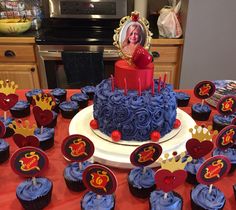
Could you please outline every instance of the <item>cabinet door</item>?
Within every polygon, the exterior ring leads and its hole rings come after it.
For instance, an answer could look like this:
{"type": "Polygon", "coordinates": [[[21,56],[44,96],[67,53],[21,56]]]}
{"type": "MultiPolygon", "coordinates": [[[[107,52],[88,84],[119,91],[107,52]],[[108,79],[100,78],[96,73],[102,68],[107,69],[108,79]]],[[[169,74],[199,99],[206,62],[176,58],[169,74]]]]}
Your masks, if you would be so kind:
{"type": "Polygon", "coordinates": [[[166,75],[166,82],[172,84],[174,87],[175,79],[175,71],[176,65],[174,64],[159,64],[155,63],[154,74],[154,78],[157,79],[161,76],[162,81],[163,80],[165,73],[166,75]]]}
{"type": "Polygon", "coordinates": [[[39,88],[39,82],[37,66],[29,64],[30,65],[10,65],[0,64],[0,79],[3,80],[9,79],[10,80],[15,82],[19,86],[18,89],[28,89],[39,88]]]}

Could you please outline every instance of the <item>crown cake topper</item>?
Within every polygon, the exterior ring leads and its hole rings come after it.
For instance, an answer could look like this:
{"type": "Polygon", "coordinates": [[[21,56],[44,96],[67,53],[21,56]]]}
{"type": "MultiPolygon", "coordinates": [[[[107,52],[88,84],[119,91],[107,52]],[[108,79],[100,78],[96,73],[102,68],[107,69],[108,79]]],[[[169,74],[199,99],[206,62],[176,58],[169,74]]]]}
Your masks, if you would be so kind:
{"type": "Polygon", "coordinates": [[[2,81],[4,80],[0,80],[0,92],[6,94],[4,95],[15,94],[16,90],[18,87],[18,85],[14,83],[16,82],[12,81],[11,82],[8,80],[2,81]]]}
{"type": "Polygon", "coordinates": [[[195,125],[194,129],[192,128],[189,129],[189,131],[192,135],[192,138],[197,139],[201,142],[203,141],[212,140],[213,137],[218,134],[218,131],[216,130],[213,131],[213,133],[211,133],[212,129],[212,126],[208,126],[206,129],[204,126],[201,126],[195,125]]]}
{"type": "Polygon", "coordinates": [[[37,106],[41,108],[43,110],[53,110],[51,109],[55,106],[55,102],[53,98],[53,97],[47,94],[40,94],[32,96],[35,102],[35,106],[37,106]]]}

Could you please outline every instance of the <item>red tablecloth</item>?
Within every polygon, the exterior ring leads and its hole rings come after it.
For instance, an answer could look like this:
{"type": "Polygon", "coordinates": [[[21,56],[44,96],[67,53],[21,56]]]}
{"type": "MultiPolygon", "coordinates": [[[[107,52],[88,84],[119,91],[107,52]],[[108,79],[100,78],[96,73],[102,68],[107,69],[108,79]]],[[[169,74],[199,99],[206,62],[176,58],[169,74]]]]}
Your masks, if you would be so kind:
{"type": "MultiPolygon", "coordinates": [[[[67,164],[61,153],[61,143],[66,136],[69,135],[68,130],[70,119],[65,119],[59,114],[56,128],[55,129],[55,145],[50,149],[46,151],[50,162],[48,170],[44,172],[44,176],[52,180],[53,184],[52,200],[46,209],[64,210],[67,209],[73,210],[80,209],[80,201],[85,192],[86,191],[78,193],[68,190],[63,178],[63,171],[67,164]]],[[[0,165],[0,207],[5,210],[12,209],[21,209],[21,206],[15,195],[17,187],[24,179],[14,173],[10,166],[10,160],[0,165]]],[[[131,195],[128,188],[127,179],[128,170],[122,169],[111,168],[117,177],[118,183],[118,187],[115,193],[116,197],[116,210],[146,210],[149,208],[148,201],[136,198],[131,195]]],[[[224,209],[227,210],[235,209],[236,203],[234,196],[232,187],[236,182],[236,171],[221,180],[215,185],[225,194],[227,201],[224,209]]],[[[193,186],[185,182],[185,184],[175,189],[175,191],[182,195],[184,200],[183,209],[186,210],[190,210],[190,191],[193,186]]],[[[191,114],[191,104],[201,101],[193,96],[193,91],[189,90],[183,90],[191,95],[191,99],[188,107],[180,108],[189,114],[191,114]]],[[[17,149],[12,137],[5,140],[10,143],[10,154],[12,155],[17,149]]],[[[209,121],[205,122],[207,125],[212,123],[212,117],[217,111],[213,108],[209,121]]],[[[25,100],[24,91],[19,89],[16,94],[19,94],[20,98],[25,100]]],[[[67,99],[68,98],[77,90],[68,90],[67,99]]],[[[32,112],[28,118],[31,122],[35,122],[32,112]]],[[[4,116],[1,110],[0,112],[0,116],[4,116]]],[[[197,122],[199,125],[203,122],[197,122]]]]}

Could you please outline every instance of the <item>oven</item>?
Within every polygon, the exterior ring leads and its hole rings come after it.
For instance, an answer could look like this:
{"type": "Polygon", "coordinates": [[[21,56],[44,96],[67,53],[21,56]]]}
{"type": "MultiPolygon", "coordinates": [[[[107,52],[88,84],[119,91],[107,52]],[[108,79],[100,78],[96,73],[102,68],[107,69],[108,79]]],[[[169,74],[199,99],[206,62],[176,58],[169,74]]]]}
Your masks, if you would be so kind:
{"type": "Polygon", "coordinates": [[[67,80],[63,64],[62,53],[66,51],[83,52],[102,52],[104,68],[104,78],[108,78],[114,71],[114,62],[119,59],[119,54],[117,50],[113,45],[113,41],[114,29],[119,26],[120,17],[127,16],[127,8],[128,0],[49,0],[48,11],[48,16],[42,20],[42,26],[36,37],[37,51],[37,58],[40,71],[39,72],[41,88],[48,88],[50,89],[58,87],[63,88],[74,88],[67,80]]]}

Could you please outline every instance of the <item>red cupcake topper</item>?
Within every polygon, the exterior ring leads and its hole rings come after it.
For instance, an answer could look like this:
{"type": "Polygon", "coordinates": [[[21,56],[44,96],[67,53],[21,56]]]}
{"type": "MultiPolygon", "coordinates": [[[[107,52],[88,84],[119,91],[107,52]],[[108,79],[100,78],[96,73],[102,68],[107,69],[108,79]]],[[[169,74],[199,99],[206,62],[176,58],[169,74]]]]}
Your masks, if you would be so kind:
{"type": "Polygon", "coordinates": [[[0,123],[0,138],[4,136],[6,131],[6,128],[3,122],[1,120],[0,123]]]}
{"type": "Polygon", "coordinates": [[[193,128],[195,129],[189,129],[189,130],[191,133],[193,138],[189,139],[186,144],[186,149],[188,153],[192,158],[197,159],[198,159],[206,155],[213,149],[214,145],[212,141],[213,136],[217,134],[219,132],[215,131],[212,133],[211,134],[212,126],[208,126],[208,128],[204,128],[203,126],[197,126],[197,125],[193,128]]]}
{"type": "Polygon", "coordinates": [[[130,156],[130,160],[133,165],[140,167],[144,167],[149,165],[155,162],[160,156],[162,152],[162,148],[159,144],[153,143],[147,143],[140,146],[133,151],[130,156]]]}
{"type": "Polygon", "coordinates": [[[236,112],[236,97],[231,95],[231,96],[229,95],[227,96],[226,96],[220,99],[220,100],[217,105],[217,109],[219,113],[225,116],[228,115],[232,114],[236,112]]]}
{"type": "Polygon", "coordinates": [[[236,140],[236,125],[230,125],[221,130],[216,139],[216,146],[221,149],[224,150],[234,145],[234,144],[236,140]]]}
{"type": "Polygon", "coordinates": [[[166,193],[171,191],[185,182],[187,175],[186,171],[183,170],[187,163],[191,161],[192,159],[193,158],[189,157],[184,161],[183,162],[183,157],[187,155],[185,153],[181,153],[180,157],[175,157],[175,156],[169,159],[169,154],[165,154],[165,156],[166,160],[162,161],[161,164],[161,169],[160,169],[155,173],[155,177],[156,187],[160,189],[166,193]]]}
{"type": "Polygon", "coordinates": [[[48,167],[48,159],[45,153],[41,150],[37,148],[33,147],[25,147],[16,151],[11,158],[10,163],[11,163],[11,167],[15,173],[21,176],[26,177],[35,177],[41,175],[44,170],[48,167]]]}
{"type": "Polygon", "coordinates": [[[61,149],[64,156],[71,161],[77,162],[81,162],[85,161],[91,157],[93,157],[92,156],[94,152],[94,145],[91,140],[84,136],[83,135],[75,134],[76,135],[71,135],[65,138],[63,142],[62,143],[61,149]]]}
{"type": "Polygon", "coordinates": [[[99,195],[111,194],[116,191],[117,185],[117,181],[115,176],[112,171],[108,168],[104,166],[98,164],[94,164],[89,166],[88,166],[83,173],[83,182],[87,188],[99,195]]]}
{"type": "Polygon", "coordinates": [[[199,183],[201,183],[207,185],[211,185],[218,181],[228,174],[229,171],[231,166],[230,160],[227,157],[220,155],[216,156],[215,156],[208,159],[201,165],[197,173],[196,177],[199,183]]]}
{"type": "Polygon", "coordinates": [[[18,85],[16,85],[14,81],[5,80],[7,81],[0,80],[0,107],[3,111],[7,111],[11,108],[17,103],[18,99],[18,95],[15,94],[15,92],[18,87],[18,85]]]}
{"type": "Polygon", "coordinates": [[[214,83],[213,83],[210,81],[203,81],[199,83],[195,86],[194,91],[194,93],[197,98],[204,99],[211,97],[214,93],[215,91],[215,87],[214,83]]]}
{"type": "Polygon", "coordinates": [[[31,128],[28,120],[23,121],[19,120],[17,121],[13,121],[11,125],[8,126],[14,130],[14,132],[13,139],[16,145],[21,148],[21,147],[30,146],[35,147],[39,147],[40,143],[37,137],[35,136],[34,135],[34,131],[36,127],[35,123],[31,128]]]}

